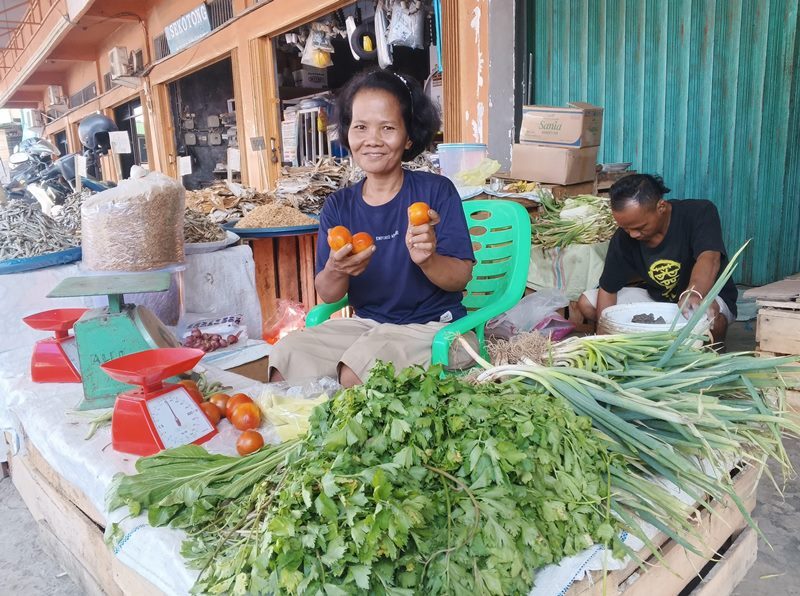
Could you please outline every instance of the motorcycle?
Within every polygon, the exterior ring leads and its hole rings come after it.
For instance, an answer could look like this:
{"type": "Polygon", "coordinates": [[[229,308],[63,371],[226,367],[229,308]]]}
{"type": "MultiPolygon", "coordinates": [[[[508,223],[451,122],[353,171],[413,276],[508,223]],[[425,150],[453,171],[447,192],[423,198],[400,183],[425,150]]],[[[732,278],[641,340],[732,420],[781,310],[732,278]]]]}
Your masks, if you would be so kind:
{"type": "MultiPolygon", "coordinates": [[[[41,172],[39,180],[28,185],[28,190],[36,199],[45,214],[51,215],[53,207],[63,204],[68,196],[76,192],[77,188],[75,183],[76,179],[75,159],[77,152],[57,159],[54,163],[41,172]]],[[[95,192],[100,192],[112,187],[114,183],[100,181],[88,176],[81,176],[81,186],[95,192]]]]}
{"type": "Polygon", "coordinates": [[[10,177],[9,182],[3,185],[4,196],[8,199],[22,200],[29,203],[37,200],[28,189],[29,185],[40,180],[42,173],[48,169],[60,154],[57,148],[46,139],[30,138],[17,145],[9,158],[10,170],[10,177]]]}

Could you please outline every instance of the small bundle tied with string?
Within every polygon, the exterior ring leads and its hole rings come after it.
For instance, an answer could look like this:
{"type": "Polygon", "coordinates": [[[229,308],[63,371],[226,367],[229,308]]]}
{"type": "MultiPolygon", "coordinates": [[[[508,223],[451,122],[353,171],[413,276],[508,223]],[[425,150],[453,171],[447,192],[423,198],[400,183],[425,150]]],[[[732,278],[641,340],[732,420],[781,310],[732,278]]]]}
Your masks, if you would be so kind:
{"type": "Polygon", "coordinates": [[[83,263],[87,269],[98,271],[144,271],[160,269],[184,262],[184,212],[185,190],[178,182],[158,172],[153,172],[142,178],[121,181],[116,187],[87,198],[81,206],[83,263]]]}

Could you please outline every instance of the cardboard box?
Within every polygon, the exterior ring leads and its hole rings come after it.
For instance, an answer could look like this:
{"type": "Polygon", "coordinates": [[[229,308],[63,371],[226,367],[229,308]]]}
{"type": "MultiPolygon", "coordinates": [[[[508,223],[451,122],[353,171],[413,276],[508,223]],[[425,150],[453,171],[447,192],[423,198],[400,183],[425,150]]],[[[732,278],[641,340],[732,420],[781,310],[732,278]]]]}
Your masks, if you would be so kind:
{"type": "Polygon", "coordinates": [[[599,147],[574,148],[544,145],[514,144],[512,150],[511,176],[518,179],[546,183],[566,185],[594,180],[597,157],[599,147]]]}
{"type": "Polygon", "coordinates": [[[293,75],[295,86],[309,88],[326,88],[328,85],[327,69],[323,69],[311,67],[303,67],[305,68],[293,72],[293,75]]]}
{"type": "Polygon", "coordinates": [[[522,122],[520,132],[520,143],[530,143],[577,147],[600,146],[602,134],[603,108],[580,102],[574,102],[565,107],[535,106],[523,106],[522,122]]]}

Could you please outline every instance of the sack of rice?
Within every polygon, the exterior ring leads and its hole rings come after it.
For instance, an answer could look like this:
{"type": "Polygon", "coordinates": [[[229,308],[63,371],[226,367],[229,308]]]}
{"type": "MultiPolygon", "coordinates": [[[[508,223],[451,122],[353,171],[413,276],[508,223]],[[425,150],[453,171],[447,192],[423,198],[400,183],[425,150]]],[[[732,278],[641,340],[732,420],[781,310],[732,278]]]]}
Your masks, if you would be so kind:
{"type": "Polygon", "coordinates": [[[115,187],[92,196],[85,200],[81,208],[83,265],[87,270],[102,271],[142,271],[153,270],[184,262],[184,243],[183,228],[185,191],[180,182],[154,171],[143,178],[123,180],[115,187]]]}

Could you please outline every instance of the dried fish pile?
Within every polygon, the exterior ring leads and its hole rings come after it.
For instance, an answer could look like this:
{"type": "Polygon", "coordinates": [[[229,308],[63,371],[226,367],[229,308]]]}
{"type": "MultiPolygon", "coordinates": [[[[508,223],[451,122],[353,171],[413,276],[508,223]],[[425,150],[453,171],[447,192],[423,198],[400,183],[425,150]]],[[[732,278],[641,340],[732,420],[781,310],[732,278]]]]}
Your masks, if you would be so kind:
{"type": "Polygon", "coordinates": [[[327,196],[346,185],[349,165],[345,162],[330,157],[318,160],[315,164],[295,167],[284,167],[277,182],[274,195],[278,203],[291,206],[305,213],[319,214],[327,196]]]}
{"type": "Polygon", "coordinates": [[[67,229],[42,212],[38,205],[32,205],[17,201],[12,201],[0,208],[0,261],[19,258],[27,258],[64,250],[75,246],[72,235],[67,229]]]}
{"type": "MultiPolygon", "coordinates": [[[[432,159],[434,154],[426,151],[421,154],[411,161],[402,163],[403,168],[410,171],[421,171],[439,174],[440,170],[434,163],[432,159]]],[[[349,160],[345,163],[348,168],[346,179],[340,188],[344,186],[358,182],[363,179],[365,175],[362,169],[354,163],[350,164],[349,160]]]]}
{"type": "Polygon", "coordinates": [[[186,191],[186,206],[195,211],[207,215],[210,220],[217,223],[222,223],[243,218],[258,206],[269,203],[274,200],[270,193],[261,193],[252,188],[246,187],[235,183],[219,182],[205,189],[192,191],[186,191]]]}
{"type": "Polygon", "coordinates": [[[224,229],[217,223],[204,214],[186,207],[184,216],[184,239],[186,243],[194,243],[217,242],[223,240],[226,235],[224,229]]]}
{"type": "Polygon", "coordinates": [[[84,189],[79,193],[74,193],[66,198],[64,204],[53,207],[52,212],[52,218],[58,223],[71,232],[76,245],[79,245],[81,241],[81,206],[84,200],[95,193],[88,189],[84,189]]]}
{"type": "MultiPolygon", "coordinates": [[[[319,159],[315,164],[295,167],[284,167],[273,194],[277,203],[294,207],[304,213],[319,214],[326,198],[335,191],[364,179],[364,172],[349,159],[344,160],[328,157],[319,159]]],[[[403,167],[411,171],[423,171],[439,173],[431,160],[432,154],[425,152],[410,162],[404,162],[403,167]]]]}

